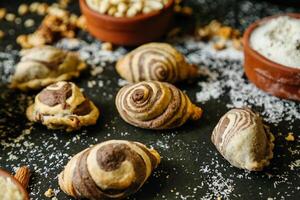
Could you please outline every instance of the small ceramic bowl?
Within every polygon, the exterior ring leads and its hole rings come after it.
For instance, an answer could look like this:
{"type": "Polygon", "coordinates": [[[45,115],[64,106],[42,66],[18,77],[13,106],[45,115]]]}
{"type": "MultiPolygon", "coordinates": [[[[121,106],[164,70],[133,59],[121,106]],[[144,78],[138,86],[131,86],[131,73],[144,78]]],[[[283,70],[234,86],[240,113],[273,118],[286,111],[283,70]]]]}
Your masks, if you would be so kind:
{"type": "Polygon", "coordinates": [[[0,177],[2,177],[7,178],[7,177],[11,178],[12,182],[16,185],[19,190],[23,195],[24,196],[24,200],[29,200],[29,197],[28,193],[17,179],[12,175],[8,172],[4,170],[1,167],[0,169],[0,177]]]}
{"type": "Polygon", "coordinates": [[[147,14],[141,14],[130,18],[124,17],[119,18],[107,15],[101,14],[95,11],[88,7],[86,0],[80,0],[80,7],[82,12],[86,18],[87,22],[87,28],[90,33],[98,39],[115,44],[119,45],[132,46],[143,44],[149,42],[154,41],[164,35],[169,28],[174,13],[173,8],[174,4],[174,0],[169,0],[168,4],[161,10],[152,12],[147,14]]]}
{"type": "MultiPolygon", "coordinates": [[[[244,52],[245,60],[244,67],[246,75],[250,81],[252,81],[256,86],[264,91],[273,95],[281,98],[293,100],[300,101],[300,69],[288,67],[274,62],[265,57],[253,49],[252,48],[250,42],[251,32],[261,24],[273,18],[279,17],[283,15],[276,15],[259,20],[250,25],[245,32],[243,37],[244,47],[244,52]]],[[[300,14],[290,13],[284,15],[300,19],[300,14]]]]}

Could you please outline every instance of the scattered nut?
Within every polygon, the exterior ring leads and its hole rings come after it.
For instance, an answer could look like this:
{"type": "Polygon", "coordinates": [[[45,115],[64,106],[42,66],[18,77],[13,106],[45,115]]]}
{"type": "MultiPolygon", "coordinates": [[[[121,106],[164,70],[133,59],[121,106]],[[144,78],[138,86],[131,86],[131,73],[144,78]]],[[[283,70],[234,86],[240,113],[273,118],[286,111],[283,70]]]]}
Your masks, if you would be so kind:
{"type": "Polygon", "coordinates": [[[2,39],[5,35],[5,34],[1,29],[0,31],[0,39],[2,39]]]}
{"type": "Polygon", "coordinates": [[[241,37],[240,39],[234,39],[232,40],[232,44],[235,49],[240,51],[243,50],[243,45],[241,37]]]}
{"type": "Polygon", "coordinates": [[[23,15],[27,14],[29,11],[29,6],[26,4],[21,4],[18,8],[18,14],[22,16],[23,15]]]}
{"type": "Polygon", "coordinates": [[[30,4],[29,8],[30,12],[34,13],[37,12],[38,7],[40,3],[38,2],[34,2],[30,4]]]}
{"type": "Polygon", "coordinates": [[[35,22],[33,19],[28,19],[24,22],[24,26],[28,28],[34,26],[35,22]]]}
{"type": "Polygon", "coordinates": [[[88,6],[92,9],[102,14],[105,14],[116,17],[132,17],[142,13],[146,14],[147,13],[154,11],[163,9],[165,5],[170,1],[168,0],[149,0],[145,1],[129,0],[86,0],[88,6]]]}
{"type": "Polygon", "coordinates": [[[219,22],[215,20],[212,20],[207,26],[199,28],[196,33],[198,37],[202,40],[218,39],[216,40],[218,41],[214,43],[214,48],[217,50],[221,50],[225,48],[226,48],[226,42],[229,40],[233,41],[232,42],[228,44],[234,46],[232,47],[238,50],[242,50],[243,48],[241,36],[240,31],[228,26],[224,26],[219,22]]]}
{"type": "Polygon", "coordinates": [[[14,21],[16,17],[16,15],[12,13],[7,13],[5,17],[6,20],[10,22],[14,21]]]}
{"type": "Polygon", "coordinates": [[[44,194],[46,197],[51,198],[55,196],[55,193],[54,192],[50,187],[44,194]]]}
{"type": "Polygon", "coordinates": [[[226,40],[225,39],[221,39],[219,40],[215,43],[214,44],[214,49],[218,50],[222,50],[226,48],[226,40]]]}
{"type": "Polygon", "coordinates": [[[48,4],[44,3],[42,3],[38,5],[37,10],[37,14],[39,15],[43,15],[47,14],[48,6],[49,8],[48,4]]]}
{"type": "Polygon", "coordinates": [[[295,141],[295,136],[294,138],[293,132],[292,134],[291,132],[287,134],[289,135],[285,137],[285,140],[288,141],[295,141]]]}
{"type": "Polygon", "coordinates": [[[113,46],[112,43],[107,42],[103,42],[105,43],[102,43],[101,49],[107,51],[112,51],[113,50],[113,46]]]}
{"type": "Polygon", "coordinates": [[[22,19],[19,17],[18,17],[13,21],[17,24],[21,24],[22,23],[22,19]]]}
{"type": "Polygon", "coordinates": [[[4,8],[0,8],[0,20],[4,18],[6,14],[6,9],[4,8]]]}

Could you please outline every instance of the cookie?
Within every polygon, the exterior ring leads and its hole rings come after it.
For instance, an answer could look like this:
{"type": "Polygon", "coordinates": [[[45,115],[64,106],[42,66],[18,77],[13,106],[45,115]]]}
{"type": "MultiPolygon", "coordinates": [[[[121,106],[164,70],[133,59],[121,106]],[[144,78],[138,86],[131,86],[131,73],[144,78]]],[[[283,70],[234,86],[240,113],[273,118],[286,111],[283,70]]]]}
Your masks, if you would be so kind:
{"type": "Polygon", "coordinates": [[[122,140],[111,140],[96,145],[90,148],[84,150],[73,157],[68,163],[63,171],[59,174],[59,186],[65,193],[77,199],[93,199],[97,200],[112,199],[122,199],[134,193],[139,190],[160,162],[160,155],[153,149],[149,149],[144,145],[137,142],[122,140]]]}
{"type": "Polygon", "coordinates": [[[21,51],[21,61],[17,64],[16,68],[15,73],[12,78],[11,88],[17,88],[24,91],[29,90],[35,90],[40,89],[55,82],[60,81],[64,81],[69,80],[74,77],[78,77],[80,74],[80,72],[86,68],[86,64],[82,61],[76,53],[62,50],[51,46],[43,46],[21,51]]]}
{"type": "Polygon", "coordinates": [[[197,120],[202,116],[202,109],[191,103],[191,102],[187,95],[177,88],[169,83],[154,81],[146,81],[135,84],[125,86],[121,88],[116,97],[115,103],[120,116],[128,123],[137,127],[148,129],[154,129],[158,130],[175,128],[184,124],[188,119],[197,120]]]}
{"type": "Polygon", "coordinates": [[[80,129],[82,126],[86,126],[95,124],[99,116],[98,108],[94,104],[94,103],[84,96],[84,95],[80,90],[74,83],[61,81],[53,84],[47,87],[40,92],[35,98],[34,104],[30,105],[27,109],[26,113],[27,117],[30,121],[37,122],[41,123],[46,126],[50,129],[66,129],[66,131],[71,131],[80,129]]]}

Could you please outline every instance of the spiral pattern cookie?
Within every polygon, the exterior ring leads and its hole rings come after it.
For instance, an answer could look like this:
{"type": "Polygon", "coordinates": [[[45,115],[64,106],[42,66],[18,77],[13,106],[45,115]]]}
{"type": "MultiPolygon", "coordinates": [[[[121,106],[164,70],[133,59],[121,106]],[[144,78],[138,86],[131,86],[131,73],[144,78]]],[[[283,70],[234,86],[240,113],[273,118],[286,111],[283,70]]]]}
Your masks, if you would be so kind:
{"type": "Polygon", "coordinates": [[[148,43],[150,44],[143,45],[134,50],[119,60],[116,65],[116,69],[120,76],[126,80],[134,83],[144,81],[159,81],[173,83],[180,81],[182,81],[196,77],[198,75],[198,71],[197,67],[186,62],[185,57],[173,47],[171,45],[164,43],[148,43]]]}
{"type": "Polygon", "coordinates": [[[42,46],[21,51],[21,61],[17,64],[16,68],[15,73],[12,78],[11,88],[17,88],[24,91],[29,90],[33,90],[40,89],[55,82],[69,80],[74,77],[78,77],[80,74],[80,72],[86,68],[86,64],[81,60],[77,54],[72,52],[66,51],[50,46],[42,46]]]}
{"type": "Polygon", "coordinates": [[[125,121],[134,126],[149,129],[155,129],[159,130],[164,129],[169,129],[181,126],[189,119],[196,120],[200,118],[202,114],[202,109],[191,103],[191,102],[187,95],[177,88],[169,83],[154,81],[148,81],[122,87],[116,97],[116,106],[120,115],[125,121]]]}
{"type": "Polygon", "coordinates": [[[35,98],[34,104],[30,105],[27,109],[26,113],[29,120],[35,122],[39,122],[45,125],[50,129],[66,129],[66,131],[71,131],[79,129],[83,126],[86,126],[95,124],[98,118],[99,114],[98,108],[87,98],[84,95],[80,90],[74,83],[61,81],[53,84],[47,87],[40,92],[35,98]]]}
{"type": "Polygon", "coordinates": [[[122,199],[134,193],[139,190],[160,162],[160,155],[153,149],[149,149],[143,144],[136,142],[121,140],[111,140],[96,145],[90,148],[84,150],[73,157],[68,163],[63,171],[59,176],[59,186],[65,193],[77,199],[82,199],[82,198],[95,200],[114,199],[122,199]]]}
{"type": "Polygon", "coordinates": [[[214,144],[223,157],[227,160],[234,166],[239,168],[246,169],[252,171],[259,171],[269,164],[273,156],[274,141],[274,137],[267,126],[263,124],[263,121],[259,115],[248,108],[237,108],[231,110],[224,115],[220,120],[213,132],[211,139],[214,144]]]}

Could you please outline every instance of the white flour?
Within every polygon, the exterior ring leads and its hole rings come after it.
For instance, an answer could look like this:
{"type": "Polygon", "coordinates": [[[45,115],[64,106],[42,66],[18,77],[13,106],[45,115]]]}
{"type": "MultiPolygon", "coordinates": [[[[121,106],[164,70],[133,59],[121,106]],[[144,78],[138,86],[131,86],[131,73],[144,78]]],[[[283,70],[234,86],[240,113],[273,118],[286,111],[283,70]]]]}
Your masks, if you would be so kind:
{"type": "Polygon", "coordinates": [[[300,19],[298,19],[286,16],[282,16],[274,19],[269,20],[266,22],[261,24],[255,29],[251,35],[250,39],[250,43],[253,49],[255,50],[270,60],[271,60],[282,65],[300,69],[300,19]]]}

